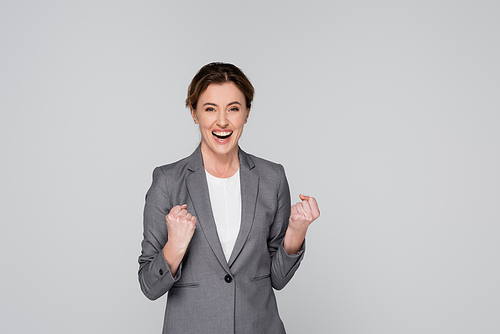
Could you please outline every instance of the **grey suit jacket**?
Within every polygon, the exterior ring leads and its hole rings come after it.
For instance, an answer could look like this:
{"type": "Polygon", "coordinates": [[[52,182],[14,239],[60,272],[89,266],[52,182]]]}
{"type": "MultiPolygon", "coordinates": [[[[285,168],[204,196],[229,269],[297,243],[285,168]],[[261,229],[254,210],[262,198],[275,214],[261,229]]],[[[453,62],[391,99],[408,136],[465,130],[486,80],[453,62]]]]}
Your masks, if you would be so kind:
{"type": "Polygon", "coordinates": [[[167,304],[164,321],[163,333],[174,334],[214,333],[219,334],[230,333],[273,334],[286,333],[279,315],[273,289],[282,289],[294,275],[304,255],[304,245],[297,255],[288,255],[283,248],[283,239],[287,228],[290,211],[290,193],[284,170],[282,166],[245,153],[239,148],[242,207],[242,216],[240,230],[230,260],[226,261],[217,233],[212,211],[200,147],[198,147],[192,155],[177,162],[156,168],[153,173],[153,182],[147,193],[144,214],[144,238],[142,242],[142,252],[139,258],[139,280],[142,291],[149,299],[154,300],[168,292],[167,304]],[[165,217],[173,206],[187,204],[187,211],[198,217],[196,230],[175,277],[171,275],[168,265],[163,257],[162,250],[168,238],[165,217]]]}

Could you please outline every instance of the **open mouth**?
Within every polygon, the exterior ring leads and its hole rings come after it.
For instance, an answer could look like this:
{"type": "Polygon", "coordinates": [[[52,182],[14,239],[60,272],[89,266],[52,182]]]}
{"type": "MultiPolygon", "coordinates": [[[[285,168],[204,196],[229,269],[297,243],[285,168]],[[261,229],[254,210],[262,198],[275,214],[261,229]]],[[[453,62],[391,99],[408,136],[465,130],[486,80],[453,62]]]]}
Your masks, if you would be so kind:
{"type": "Polygon", "coordinates": [[[213,137],[214,135],[217,139],[222,140],[229,138],[232,135],[233,131],[228,131],[220,132],[212,131],[213,137]]]}

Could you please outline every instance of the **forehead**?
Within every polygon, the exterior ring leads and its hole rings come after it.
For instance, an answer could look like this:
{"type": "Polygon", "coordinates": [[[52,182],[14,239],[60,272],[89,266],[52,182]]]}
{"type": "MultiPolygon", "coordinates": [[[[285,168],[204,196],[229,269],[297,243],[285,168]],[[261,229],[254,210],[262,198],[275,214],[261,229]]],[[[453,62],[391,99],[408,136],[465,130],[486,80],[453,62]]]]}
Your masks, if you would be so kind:
{"type": "Polygon", "coordinates": [[[245,100],[244,94],[241,91],[233,82],[227,82],[220,84],[211,84],[201,93],[199,98],[200,102],[203,101],[202,103],[209,102],[214,102],[218,101],[222,103],[225,102],[229,103],[236,101],[240,102],[242,105],[245,100]]]}

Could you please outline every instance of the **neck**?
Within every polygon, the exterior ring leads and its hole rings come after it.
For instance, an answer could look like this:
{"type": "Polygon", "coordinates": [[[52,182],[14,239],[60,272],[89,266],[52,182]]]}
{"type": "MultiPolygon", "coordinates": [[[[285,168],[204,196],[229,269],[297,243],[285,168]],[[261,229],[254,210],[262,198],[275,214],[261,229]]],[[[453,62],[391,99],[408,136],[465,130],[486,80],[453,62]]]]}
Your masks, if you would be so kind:
{"type": "Polygon", "coordinates": [[[238,146],[233,151],[223,155],[219,154],[214,154],[214,152],[210,150],[206,149],[202,143],[201,147],[201,151],[205,170],[212,175],[216,177],[223,178],[227,178],[232,176],[238,171],[239,167],[238,146]]]}

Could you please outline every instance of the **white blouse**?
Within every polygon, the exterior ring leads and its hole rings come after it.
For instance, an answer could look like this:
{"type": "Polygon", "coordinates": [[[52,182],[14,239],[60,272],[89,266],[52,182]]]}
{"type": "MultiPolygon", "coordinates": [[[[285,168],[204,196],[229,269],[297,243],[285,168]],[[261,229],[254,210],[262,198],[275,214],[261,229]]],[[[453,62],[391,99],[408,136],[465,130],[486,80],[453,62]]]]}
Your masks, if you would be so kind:
{"type": "Polygon", "coordinates": [[[234,175],[228,178],[218,178],[206,172],[208,186],[213,215],[215,220],[217,231],[222,248],[228,262],[232,252],[239,232],[241,221],[241,201],[240,178],[239,169],[234,175]]]}

